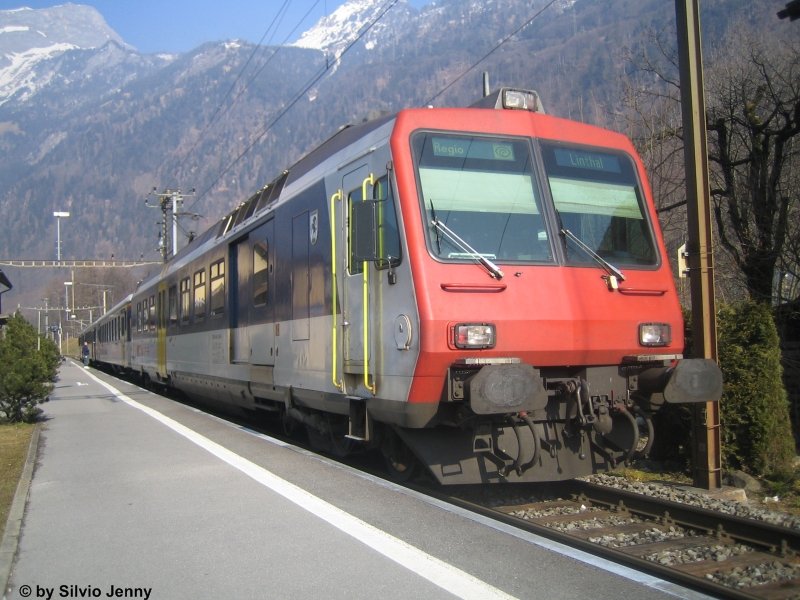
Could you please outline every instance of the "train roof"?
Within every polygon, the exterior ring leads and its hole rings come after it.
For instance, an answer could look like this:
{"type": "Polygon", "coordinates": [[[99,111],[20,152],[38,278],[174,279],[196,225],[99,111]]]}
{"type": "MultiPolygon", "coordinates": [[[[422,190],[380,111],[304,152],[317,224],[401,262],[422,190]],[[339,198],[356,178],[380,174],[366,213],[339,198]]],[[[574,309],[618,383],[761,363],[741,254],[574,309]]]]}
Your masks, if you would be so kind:
{"type": "MultiPolygon", "coordinates": [[[[216,224],[211,226],[175,255],[168,260],[169,264],[185,256],[211,239],[221,236],[279,200],[283,187],[293,184],[326,160],[396,118],[398,113],[384,113],[375,118],[365,120],[356,124],[349,124],[342,127],[328,139],[316,147],[262,188],[220,219],[216,224]]],[[[514,109],[545,113],[538,93],[534,91],[503,87],[473,103],[469,108],[514,109]]]]}
{"type": "Polygon", "coordinates": [[[334,155],[346,147],[395,118],[396,113],[382,115],[372,120],[366,120],[358,124],[349,124],[342,127],[331,137],[306,155],[293,165],[288,171],[289,175],[287,183],[294,182],[329,157],[334,155]]]}
{"type": "Polygon", "coordinates": [[[324,142],[312,150],[286,170],[280,173],[276,178],[240,204],[207,229],[169,259],[168,263],[172,263],[188,254],[212,238],[219,237],[274,203],[279,199],[283,188],[297,181],[327,159],[361,138],[395,118],[396,114],[386,114],[371,120],[366,120],[361,123],[345,125],[324,142]]]}

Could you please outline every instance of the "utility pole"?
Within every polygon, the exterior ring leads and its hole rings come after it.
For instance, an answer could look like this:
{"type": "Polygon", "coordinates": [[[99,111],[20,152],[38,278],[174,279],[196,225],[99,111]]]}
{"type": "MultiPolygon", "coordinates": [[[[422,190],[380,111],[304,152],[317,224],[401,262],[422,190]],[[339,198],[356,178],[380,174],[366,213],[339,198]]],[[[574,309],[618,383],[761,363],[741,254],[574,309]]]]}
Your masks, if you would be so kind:
{"type": "Polygon", "coordinates": [[[191,213],[181,213],[180,211],[184,198],[194,196],[195,189],[185,194],[178,190],[165,189],[162,193],[156,192],[158,188],[154,187],[145,199],[146,206],[161,209],[162,217],[160,222],[159,247],[163,262],[167,262],[170,256],[174,256],[178,250],[178,217],[187,215],[197,219],[198,215],[191,213]],[[149,204],[150,197],[157,199],[158,204],[149,204]],[[170,239],[172,248],[170,254],[170,239]],[[172,226],[170,231],[170,221],[172,226]]]}
{"type": "Polygon", "coordinates": [[[60,263],[61,259],[61,243],[60,224],[61,218],[70,217],[70,213],[65,211],[57,211],[53,212],[53,216],[55,216],[57,220],[57,243],[56,247],[57,253],[57,259],[60,263]]]}
{"type": "MultiPolygon", "coordinates": [[[[704,93],[699,14],[699,0],[676,0],[676,8],[686,176],[688,235],[686,250],[691,292],[693,349],[693,357],[717,360],[716,315],[715,307],[711,224],[704,93]]],[[[694,485],[711,490],[721,488],[721,464],[720,419],[718,402],[710,401],[694,405],[693,423],[694,435],[693,445],[694,485]]]]}

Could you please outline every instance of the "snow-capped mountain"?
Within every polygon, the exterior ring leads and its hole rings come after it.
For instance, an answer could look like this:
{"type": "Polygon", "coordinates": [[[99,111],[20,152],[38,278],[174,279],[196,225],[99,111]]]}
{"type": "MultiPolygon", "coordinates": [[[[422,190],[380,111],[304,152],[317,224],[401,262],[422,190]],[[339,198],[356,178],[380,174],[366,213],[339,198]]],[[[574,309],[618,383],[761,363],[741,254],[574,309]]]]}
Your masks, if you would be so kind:
{"type": "Polygon", "coordinates": [[[319,50],[336,59],[354,42],[364,33],[365,49],[372,49],[388,28],[396,28],[402,23],[408,21],[413,10],[408,5],[406,0],[398,0],[395,4],[382,0],[352,0],[343,4],[330,14],[320,19],[315,26],[303,33],[293,46],[319,50]],[[383,18],[367,31],[370,24],[381,16],[385,11],[387,18],[383,18]]]}
{"type": "Polygon", "coordinates": [[[71,50],[98,48],[112,41],[123,47],[124,42],[114,30],[109,27],[100,13],[92,7],[80,5],[64,5],[45,9],[35,10],[27,8],[0,11],[0,106],[17,93],[19,99],[23,99],[33,94],[50,80],[37,74],[37,66],[58,57],[71,50]]]}
{"type": "MultiPolygon", "coordinates": [[[[482,91],[481,71],[489,71],[493,88],[506,85],[536,88],[550,113],[607,125],[602,119],[617,112],[625,64],[618,60],[621,48],[643,42],[645,32],[674,18],[674,6],[661,0],[615,3],[562,0],[552,6],[547,0],[434,0],[417,10],[403,0],[350,0],[308,30],[294,45],[255,50],[251,43],[213,42],[173,57],[141,54],[123,42],[94,8],[72,4],[46,9],[0,10],[0,222],[10,224],[0,236],[0,258],[53,258],[55,240],[53,210],[70,211],[69,227],[62,232],[62,251],[67,258],[157,256],[155,218],[142,200],[153,186],[202,190],[189,210],[206,215],[203,229],[346,123],[411,106],[437,105],[464,106],[476,100],[482,91]],[[508,43],[489,53],[499,42],[528,21],[528,25],[508,43]]],[[[717,39],[734,15],[753,15],[752,0],[704,0],[704,23],[715,23],[717,39]]],[[[45,278],[18,268],[10,274],[15,289],[3,300],[29,307],[45,296],[45,278]]],[[[54,290],[63,292],[63,279],[55,278],[54,290]]]]}

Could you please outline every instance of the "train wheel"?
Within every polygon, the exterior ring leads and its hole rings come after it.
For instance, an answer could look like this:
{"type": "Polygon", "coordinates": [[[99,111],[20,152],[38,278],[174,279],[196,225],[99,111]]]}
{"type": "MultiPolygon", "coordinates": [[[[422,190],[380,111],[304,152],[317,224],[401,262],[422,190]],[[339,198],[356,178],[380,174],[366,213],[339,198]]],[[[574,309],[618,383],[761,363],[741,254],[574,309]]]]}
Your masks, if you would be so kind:
{"type": "Polygon", "coordinates": [[[351,455],[361,449],[361,444],[354,440],[346,437],[348,430],[348,425],[347,421],[339,417],[328,414],[326,418],[327,425],[326,429],[328,438],[327,443],[327,452],[337,458],[344,458],[351,455]]]}
{"type": "Polygon", "coordinates": [[[353,440],[338,435],[334,432],[331,432],[330,444],[331,448],[330,453],[339,458],[344,458],[351,455],[360,449],[360,444],[353,440]]]}
{"type": "Polygon", "coordinates": [[[395,433],[391,433],[384,442],[381,449],[387,470],[391,479],[400,482],[407,482],[414,478],[420,471],[420,463],[412,452],[395,433]]]}

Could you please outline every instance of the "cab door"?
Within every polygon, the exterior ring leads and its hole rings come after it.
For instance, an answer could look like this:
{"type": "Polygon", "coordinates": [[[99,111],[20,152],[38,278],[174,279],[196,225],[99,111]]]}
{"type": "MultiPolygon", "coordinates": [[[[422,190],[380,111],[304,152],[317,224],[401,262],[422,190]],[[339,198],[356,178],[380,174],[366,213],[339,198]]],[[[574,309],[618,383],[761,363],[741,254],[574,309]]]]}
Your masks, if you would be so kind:
{"type": "MultiPolygon", "coordinates": [[[[380,317],[377,303],[379,283],[374,264],[358,257],[354,235],[357,221],[355,208],[367,201],[372,201],[377,180],[373,163],[365,162],[348,169],[341,182],[339,209],[336,213],[339,244],[340,251],[337,251],[337,268],[340,273],[337,277],[341,292],[341,344],[343,377],[350,373],[349,387],[360,385],[374,395],[377,391],[376,370],[376,360],[380,331],[380,317]]],[[[338,383],[334,373],[334,384],[338,383]]]]}
{"type": "Polygon", "coordinates": [[[364,263],[354,259],[351,241],[352,223],[352,205],[363,200],[363,182],[369,178],[370,172],[369,165],[364,164],[352,170],[343,177],[342,184],[343,195],[338,222],[342,224],[340,231],[342,252],[339,253],[340,269],[342,276],[341,299],[342,321],[342,344],[343,368],[346,373],[364,374],[365,355],[368,363],[370,349],[364,345],[365,337],[365,314],[367,326],[369,317],[368,308],[365,303],[369,298],[368,291],[364,287],[364,263]]]}

